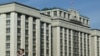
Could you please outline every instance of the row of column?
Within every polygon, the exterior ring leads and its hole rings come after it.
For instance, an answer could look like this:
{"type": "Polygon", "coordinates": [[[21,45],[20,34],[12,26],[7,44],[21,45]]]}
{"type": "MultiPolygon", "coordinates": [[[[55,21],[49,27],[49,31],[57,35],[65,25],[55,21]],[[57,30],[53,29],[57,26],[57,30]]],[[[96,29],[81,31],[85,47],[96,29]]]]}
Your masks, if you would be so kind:
{"type": "MultiPolygon", "coordinates": [[[[57,56],[60,56],[61,54],[60,50],[61,52],[60,47],[61,49],[60,45],[61,46],[60,42],[60,38],[64,39],[63,40],[63,56],[65,56],[65,41],[64,41],[66,36],[65,35],[65,31],[68,31],[66,32],[67,34],[67,56],[70,56],[69,48],[70,49],[71,53],[71,56],[75,56],[73,54],[74,50],[73,52],[74,43],[73,45],[73,37],[74,39],[73,35],[73,31],[75,31],[70,29],[64,30],[67,28],[62,28],[62,37],[60,36],[61,34],[60,35],[61,30],[60,32],[61,27],[57,27],[57,39],[58,37],[57,43],[59,43],[57,47],[57,56]],[[71,43],[69,45],[69,40],[71,43]],[[70,47],[71,44],[71,49],[68,47],[70,47]],[[71,37],[71,41],[70,39],[71,37]],[[70,31],[70,32],[69,33],[69,31],[70,31]]],[[[88,39],[90,39],[90,38],[89,34],[84,33],[80,32],[78,32],[78,37],[79,43],[76,43],[80,46],[78,47],[79,49],[79,54],[78,52],[79,56],[81,56],[81,49],[82,49],[82,55],[84,56],[86,52],[86,54],[86,56],[88,56],[89,53],[90,55],[90,51],[88,54],[88,49],[89,51],[88,46],[90,42],[90,40],[88,44],[88,39]],[[80,34],[82,34],[82,48],[81,48],[81,44],[80,39],[81,38],[80,34]],[[85,53],[84,50],[86,50],[86,51],[85,53]],[[84,47],[84,45],[85,45],[85,46],[84,47]],[[86,48],[87,49],[85,49],[85,48],[86,48]]]]}

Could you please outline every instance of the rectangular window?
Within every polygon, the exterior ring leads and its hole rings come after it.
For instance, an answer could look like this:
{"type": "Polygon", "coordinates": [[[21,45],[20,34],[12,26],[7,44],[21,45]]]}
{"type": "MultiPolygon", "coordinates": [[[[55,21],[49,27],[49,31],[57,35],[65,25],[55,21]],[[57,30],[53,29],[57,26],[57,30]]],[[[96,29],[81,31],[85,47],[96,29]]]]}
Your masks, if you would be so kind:
{"type": "Polygon", "coordinates": [[[60,11],[60,18],[62,15],[62,11],[60,11]]]}
{"type": "Polygon", "coordinates": [[[28,28],[28,22],[25,22],[25,28],[28,28]]]}
{"type": "Polygon", "coordinates": [[[6,28],[6,33],[10,33],[10,28],[6,28]]]}
{"type": "Polygon", "coordinates": [[[6,20],[6,24],[7,26],[10,25],[10,20],[6,20]]]}
{"type": "Polygon", "coordinates": [[[33,17],[33,22],[36,22],[36,17],[33,17]]]}
{"type": "Polygon", "coordinates": [[[37,32],[33,31],[33,37],[36,37],[36,33],[37,32]]]}
{"type": "Polygon", "coordinates": [[[21,33],[21,29],[19,28],[17,28],[17,33],[21,33]]]}
{"type": "Polygon", "coordinates": [[[50,12],[47,12],[48,15],[50,15],[50,12]]]}
{"type": "Polygon", "coordinates": [[[57,16],[57,11],[54,11],[54,16],[57,16]]]}
{"type": "Polygon", "coordinates": [[[10,18],[10,13],[6,13],[6,18],[10,18]]]}
{"type": "Polygon", "coordinates": [[[70,14],[68,14],[68,19],[70,19],[70,14]]]}
{"type": "Polygon", "coordinates": [[[6,51],[6,56],[10,56],[10,51],[6,51]]]}
{"type": "Polygon", "coordinates": [[[6,49],[10,49],[10,43],[6,43],[6,49]]]}
{"type": "Polygon", "coordinates": [[[19,12],[17,17],[19,18],[17,19],[21,19],[21,14],[19,12]]]}
{"type": "Polygon", "coordinates": [[[6,41],[10,41],[10,35],[7,35],[6,37],[6,41]]]}
{"type": "Polygon", "coordinates": [[[64,12],[64,18],[66,18],[66,12],[64,12]]]}
{"type": "Polygon", "coordinates": [[[33,29],[36,29],[36,24],[33,24],[33,29]]]}
{"type": "Polygon", "coordinates": [[[17,41],[20,41],[21,37],[22,36],[17,36],[17,41]]]}
{"type": "Polygon", "coordinates": [[[21,21],[19,19],[17,22],[18,27],[19,26],[21,25],[21,21]]]}
{"type": "Polygon", "coordinates": [[[28,35],[28,30],[25,30],[25,34],[28,35]]]}
{"type": "Polygon", "coordinates": [[[28,20],[29,16],[27,14],[25,17],[25,20],[28,20]]]}

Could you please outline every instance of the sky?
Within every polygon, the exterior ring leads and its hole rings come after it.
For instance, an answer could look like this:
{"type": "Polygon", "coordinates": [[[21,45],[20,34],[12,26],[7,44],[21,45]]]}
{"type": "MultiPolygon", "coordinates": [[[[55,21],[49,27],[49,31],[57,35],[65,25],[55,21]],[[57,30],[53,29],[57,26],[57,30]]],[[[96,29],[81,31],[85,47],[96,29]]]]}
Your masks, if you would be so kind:
{"type": "Polygon", "coordinates": [[[0,4],[4,3],[13,2],[11,1],[18,2],[19,2],[26,5],[40,9],[47,8],[58,7],[63,9],[67,9],[65,10],[72,8],[79,11],[80,15],[82,15],[88,17],[90,21],[90,27],[93,29],[100,29],[100,0],[0,0],[0,4]]]}

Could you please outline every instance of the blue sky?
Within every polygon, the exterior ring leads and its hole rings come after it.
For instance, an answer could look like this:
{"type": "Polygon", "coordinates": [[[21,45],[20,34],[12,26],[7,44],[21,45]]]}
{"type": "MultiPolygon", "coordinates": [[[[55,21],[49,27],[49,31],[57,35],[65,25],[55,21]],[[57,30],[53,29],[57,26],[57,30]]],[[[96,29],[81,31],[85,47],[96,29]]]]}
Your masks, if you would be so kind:
{"type": "Polygon", "coordinates": [[[15,1],[25,4],[32,7],[37,7],[35,8],[41,9],[47,7],[49,8],[54,7],[59,7],[65,9],[73,8],[79,11],[81,15],[82,15],[86,16],[90,18],[90,26],[93,28],[100,29],[100,0],[5,0],[7,1],[3,0],[0,0],[0,3],[4,3],[8,2],[15,1]]]}

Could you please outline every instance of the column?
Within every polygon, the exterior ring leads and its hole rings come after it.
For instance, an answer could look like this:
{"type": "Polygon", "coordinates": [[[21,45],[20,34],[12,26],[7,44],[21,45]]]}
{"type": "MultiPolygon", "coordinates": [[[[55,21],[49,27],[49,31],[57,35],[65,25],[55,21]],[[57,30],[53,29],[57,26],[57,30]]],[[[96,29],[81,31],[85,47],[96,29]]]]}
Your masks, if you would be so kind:
{"type": "Polygon", "coordinates": [[[36,56],[40,56],[40,19],[36,19],[36,56]]]}
{"type": "Polygon", "coordinates": [[[61,11],[57,10],[57,16],[60,17],[60,12],[61,11]]]}
{"type": "Polygon", "coordinates": [[[100,35],[99,37],[99,56],[100,56],[100,35]]]}
{"type": "Polygon", "coordinates": [[[29,41],[28,39],[29,43],[29,56],[33,56],[33,18],[31,17],[29,17],[29,41]]]}
{"type": "Polygon", "coordinates": [[[88,43],[87,45],[88,41],[87,43],[88,38],[86,33],[86,56],[88,56],[88,43]]]}
{"type": "Polygon", "coordinates": [[[46,56],[46,48],[47,50],[46,45],[46,23],[44,23],[44,56],[46,56]]]}
{"type": "Polygon", "coordinates": [[[71,30],[71,56],[73,56],[73,30],[71,30]]]}
{"type": "Polygon", "coordinates": [[[11,14],[11,35],[10,33],[11,39],[11,48],[10,46],[11,50],[10,48],[11,54],[10,52],[11,55],[9,56],[17,56],[17,13],[13,12],[11,14]]]}
{"type": "Polygon", "coordinates": [[[94,44],[95,48],[94,46],[95,56],[97,56],[97,36],[94,37],[94,42],[95,42],[94,44]]]}
{"type": "Polygon", "coordinates": [[[81,48],[80,43],[80,32],[78,33],[79,39],[79,56],[82,56],[80,55],[81,51],[81,50],[80,46],[81,48]]]}
{"type": "Polygon", "coordinates": [[[57,56],[60,56],[60,50],[61,52],[60,47],[60,27],[57,27],[57,56]]]}
{"type": "Polygon", "coordinates": [[[83,56],[84,56],[84,33],[82,33],[82,48],[83,56]]]}
{"type": "Polygon", "coordinates": [[[52,47],[51,42],[51,25],[49,25],[49,56],[51,56],[51,52],[52,50],[51,45],[52,47]]]}
{"type": "Polygon", "coordinates": [[[67,56],[69,56],[69,29],[67,29],[67,56]]]}
{"type": "Polygon", "coordinates": [[[89,33],[89,55],[87,56],[91,56],[91,52],[90,54],[91,50],[90,48],[92,47],[90,45],[91,41],[90,38],[91,40],[91,35],[89,33]]]}
{"type": "Polygon", "coordinates": [[[63,33],[62,31],[63,35],[63,56],[65,56],[65,28],[63,28],[63,33]]]}
{"type": "Polygon", "coordinates": [[[6,14],[0,14],[0,37],[1,35],[0,40],[0,55],[2,56],[6,56],[6,14]]]}
{"type": "Polygon", "coordinates": [[[25,49],[25,15],[21,15],[21,48],[25,49]]]}

